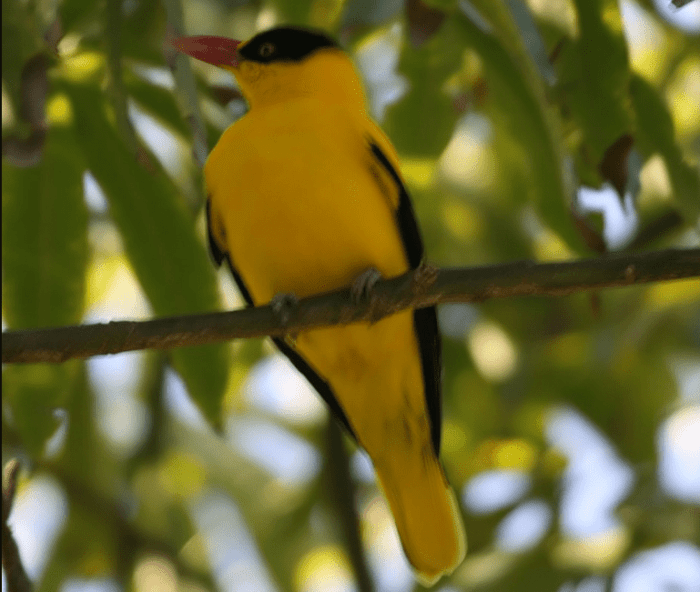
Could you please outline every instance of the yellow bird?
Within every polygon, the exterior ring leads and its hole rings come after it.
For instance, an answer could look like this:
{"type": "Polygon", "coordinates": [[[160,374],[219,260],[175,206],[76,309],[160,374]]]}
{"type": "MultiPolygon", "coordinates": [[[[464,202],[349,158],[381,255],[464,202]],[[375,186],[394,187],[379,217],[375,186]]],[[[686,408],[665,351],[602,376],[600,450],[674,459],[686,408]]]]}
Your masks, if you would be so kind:
{"type": "MultiPolygon", "coordinates": [[[[226,259],[249,306],[269,303],[276,295],[292,293],[301,298],[361,283],[375,271],[392,278],[418,266],[423,256],[422,240],[399,170],[398,157],[389,140],[367,114],[364,89],[349,57],[324,33],[299,28],[283,27],[263,32],[244,43],[223,37],[200,36],[175,39],[172,45],[188,55],[232,72],[250,110],[225,131],[205,164],[210,249],[218,265],[226,259]]],[[[456,501],[438,459],[441,427],[441,349],[435,308],[401,312],[372,324],[362,323],[302,332],[293,340],[274,339],[277,346],[306,377],[371,458],[394,518],[403,548],[420,581],[429,585],[459,565],[465,553],[465,537],[456,501]]]]}

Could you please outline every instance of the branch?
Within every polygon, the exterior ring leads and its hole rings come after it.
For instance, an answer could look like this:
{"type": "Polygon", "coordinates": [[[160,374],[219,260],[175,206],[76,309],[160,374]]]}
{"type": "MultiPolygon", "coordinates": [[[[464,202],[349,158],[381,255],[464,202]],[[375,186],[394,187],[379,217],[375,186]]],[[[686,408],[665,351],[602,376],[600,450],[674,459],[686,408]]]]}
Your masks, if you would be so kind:
{"type": "Polygon", "coordinates": [[[354,572],[357,588],[361,592],[373,592],[375,589],[364,550],[361,534],[361,525],[355,503],[356,493],[356,487],[351,475],[349,454],[346,449],[339,423],[330,417],[326,424],[326,464],[324,471],[328,479],[328,484],[324,489],[332,506],[331,510],[340,526],[344,547],[348,551],[349,560],[354,572]]]}
{"type": "Polygon", "coordinates": [[[488,299],[524,296],[561,296],[608,287],[617,287],[700,276],[700,248],[629,254],[612,254],[590,259],[567,262],[538,264],[528,261],[472,268],[439,269],[426,265],[396,278],[377,282],[368,300],[355,303],[346,289],[301,300],[286,315],[284,324],[268,305],[241,310],[165,318],[139,322],[120,321],[103,324],[3,332],[2,363],[57,363],[72,359],[144,349],[159,349],[208,344],[239,338],[281,336],[315,328],[361,321],[375,321],[409,307],[418,308],[449,302],[480,302],[488,299]]]}

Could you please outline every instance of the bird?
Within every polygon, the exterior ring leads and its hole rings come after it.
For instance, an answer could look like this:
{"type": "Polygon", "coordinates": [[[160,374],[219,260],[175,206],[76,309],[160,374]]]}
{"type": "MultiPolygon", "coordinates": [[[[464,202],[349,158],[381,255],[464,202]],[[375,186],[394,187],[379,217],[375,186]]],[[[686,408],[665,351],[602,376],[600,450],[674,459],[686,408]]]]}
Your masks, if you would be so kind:
{"type": "MultiPolygon", "coordinates": [[[[301,298],[352,286],[359,294],[380,277],[391,278],[420,267],[425,255],[420,230],[400,171],[398,155],[387,136],[369,116],[362,82],[348,54],[326,32],[301,27],[281,26],[258,33],[246,42],[208,35],[175,38],[170,42],[178,51],[232,73],[248,106],[247,112],[224,131],[205,163],[206,207],[209,247],[217,266],[226,261],[248,306],[279,302],[286,295],[301,298]]],[[[441,342],[435,307],[401,311],[378,320],[304,331],[273,341],[325,400],[333,414],[367,452],[394,519],[403,549],[418,581],[429,586],[461,564],[466,551],[466,539],[456,499],[439,460],[441,427],[441,342]]]]}

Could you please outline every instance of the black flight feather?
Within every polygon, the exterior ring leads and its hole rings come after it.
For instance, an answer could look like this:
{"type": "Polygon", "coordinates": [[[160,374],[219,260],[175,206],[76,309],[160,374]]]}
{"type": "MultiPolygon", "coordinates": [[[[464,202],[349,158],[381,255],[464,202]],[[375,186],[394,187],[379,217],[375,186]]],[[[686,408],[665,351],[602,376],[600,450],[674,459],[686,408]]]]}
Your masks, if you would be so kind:
{"type": "MultiPolygon", "coordinates": [[[[414,327],[418,339],[423,373],[426,404],[430,420],[432,441],[436,455],[439,456],[441,437],[441,375],[442,371],[441,352],[441,342],[435,306],[414,310],[414,327]]],[[[406,255],[412,270],[419,266],[423,257],[423,244],[410,199],[401,179],[389,160],[378,145],[370,141],[370,147],[373,155],[393,180],[399,195],[399,204],[395,214],[406,255]]]]}

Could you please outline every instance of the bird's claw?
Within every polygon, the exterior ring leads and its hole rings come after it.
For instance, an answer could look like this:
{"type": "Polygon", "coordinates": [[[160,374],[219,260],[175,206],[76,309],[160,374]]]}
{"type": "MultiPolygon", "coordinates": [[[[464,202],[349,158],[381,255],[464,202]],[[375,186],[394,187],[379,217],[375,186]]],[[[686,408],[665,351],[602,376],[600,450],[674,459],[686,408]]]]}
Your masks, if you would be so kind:
{"type": "Polygon", "coordinates": [[[372,266],[364,270],[353,282],[350,289],[351,298],[354,303],[358,304],[367,300],[371,300],[373,287],[382,277],[381,272],[376,268],[372,266]]]}

